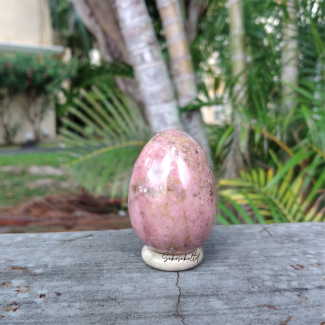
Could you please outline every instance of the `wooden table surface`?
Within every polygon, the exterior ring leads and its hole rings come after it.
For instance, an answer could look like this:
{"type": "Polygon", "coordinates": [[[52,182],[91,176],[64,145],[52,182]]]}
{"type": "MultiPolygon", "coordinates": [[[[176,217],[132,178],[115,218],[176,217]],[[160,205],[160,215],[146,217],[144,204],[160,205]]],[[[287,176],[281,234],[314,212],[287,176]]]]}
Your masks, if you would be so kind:
{"type": "Polygon", "coordinates": [[[204,254],[203,262],[194,269],[177,273],[159,271],[151,268],[142,261],[140,252],[143,245],[132,230],[85,232],[29,234],[0,234],[0,324],[107,324],[172,325],[237,324],[316,325],[325,324],[325,223],[298,223],[297,224],[216,226],[208,240],[203,246],[204,254]]]}

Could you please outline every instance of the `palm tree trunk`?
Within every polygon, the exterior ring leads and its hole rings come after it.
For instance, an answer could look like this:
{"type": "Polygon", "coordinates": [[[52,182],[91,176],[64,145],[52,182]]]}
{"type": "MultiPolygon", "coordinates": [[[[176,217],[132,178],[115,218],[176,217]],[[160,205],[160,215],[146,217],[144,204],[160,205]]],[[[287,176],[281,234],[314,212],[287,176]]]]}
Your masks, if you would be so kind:
{"type": "Polygon", "coordinates": [[[191,44],[197,36],[198,22],[200,14],[200,0],[190,0],[188,6],[188,13],[186,19],[184,19],[185,22],[184,27],[185,25],[185,30],[187,37],[188,43],[191,44]]]}
{"type": "Polygon", "coordinates": [[[152,22],[145,4],[144,0],[114,0],[115,7],[120,26],[132,63],[137,81],[144,101],[147,118],[152,132],[156,133],[168,128],[183,129],[179,116],[172,85],[153,27],[152,22]]]}
{"type": "Polygon", "coordinates": [[[289,83],[294,86],[298,86],[298,42],[297,38],[298,34],[297,17],[297,5],[296,0],[287,0],[286,4],[288,16],[283,19],[282,38],[283,36],[284,45],[282,53],[282,62],[283,66],[281,78],[283,83],[282,84],[282,115],[287,116],[292,109],[295,103],[292,88],[284,83],[289,83]]]}
{"type": "MultiPolygon", "coordinates": [[[[169,55],[173,76],[174,82],[178,97],[178,103],[180,107],[188,106],[198,95],[194,70],[193,71],[192,59],[190,54],[181,13],[179,2],[178,0],[156,0],[162,21],[168,46],[169,55]]],[[[212,163],[211,152],[200,110],[182,113],[182,119],[186,130],[201,146],[212,163]]]]}
{"type": "MultiPolygon", "coordinates": [[[[233,88],[233,105],[241,112],[241,105],[245,105],[246,101],[246,59],[244,37],[245,37],[243,15],[242,4],[242,0],[228,0],[227,4],[229,12],[230,24],[230,43],[232,67],[232,76],[237,80],[233,88]]],[[[236,126],[232,136],[232,143],[228,154],[222,167],[222,170],[225,178],[234,178],[238,177],[240,171],[244,166],[243,158],[240,149],[240,145],[241,127],[239,114],[237,113],[234,120],[236,126]]]]}
{"type": "Polygon", "coordinates": [[[233,97],[235,104],[240,105],[245,104],[246,100],[246,64],[245,43],[244,39],[245,37],[242,7],[242,0],[228,0],[229,13],[230,23],[230,44],[231,50],[232,72],[233,77],[237,79],[236,83],[233,89],[233,97]]]}

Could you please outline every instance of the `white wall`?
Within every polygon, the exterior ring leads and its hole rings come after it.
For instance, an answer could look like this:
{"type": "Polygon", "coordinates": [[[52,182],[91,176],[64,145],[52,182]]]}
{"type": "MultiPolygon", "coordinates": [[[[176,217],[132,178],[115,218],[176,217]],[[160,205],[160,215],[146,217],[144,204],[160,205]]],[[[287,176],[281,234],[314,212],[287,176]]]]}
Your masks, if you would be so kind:
{"type": "Polygon", "coordinates": [[[47,0],[0,0],[0,40],[4,41],[22,43],[27,43],[41,45],[53,45],[53,39],[51,23],[49,5],[47,0]]]}

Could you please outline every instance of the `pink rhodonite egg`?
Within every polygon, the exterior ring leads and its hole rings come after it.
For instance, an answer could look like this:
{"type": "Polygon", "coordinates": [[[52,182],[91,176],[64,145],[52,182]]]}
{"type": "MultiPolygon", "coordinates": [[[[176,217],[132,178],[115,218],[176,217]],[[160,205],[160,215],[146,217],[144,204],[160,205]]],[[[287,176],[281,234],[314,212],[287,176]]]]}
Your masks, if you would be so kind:
{"type": "Polygon", "coordinates": [[[135,163],[130,182],[128,201],[130,218],[133,227],[140,240],[155,251],[162,253],[168,252],[178,254],[189,253],[202,245],[208,238],[214,226],[217,206],[215,181],[211,167],[203,150],[191,137],[182,131],[170,129],[156,134],[146,145],[135,163]]]}

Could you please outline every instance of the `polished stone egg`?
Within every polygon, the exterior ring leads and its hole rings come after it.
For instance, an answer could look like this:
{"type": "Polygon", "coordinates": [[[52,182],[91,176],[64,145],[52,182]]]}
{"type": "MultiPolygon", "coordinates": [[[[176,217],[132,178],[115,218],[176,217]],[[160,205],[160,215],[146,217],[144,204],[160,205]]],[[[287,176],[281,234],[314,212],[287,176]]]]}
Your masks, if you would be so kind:
{"type": "Polygon", "coordinates": [[[150,140],[143,149],[136,162],[133,169],[129,187],[128,201],[129,213],[132,225],[136,233],[142,242],[156,252],[174,254],[186,254],[200,247],[208,238],[215,224],[217,204],[215,180],[211,166],[203,150],[197,142],[186,133],[178,130],[170,129],[159,133],[150,140]]]}

